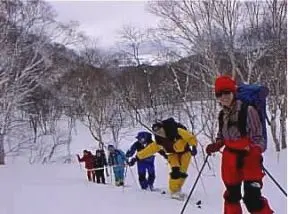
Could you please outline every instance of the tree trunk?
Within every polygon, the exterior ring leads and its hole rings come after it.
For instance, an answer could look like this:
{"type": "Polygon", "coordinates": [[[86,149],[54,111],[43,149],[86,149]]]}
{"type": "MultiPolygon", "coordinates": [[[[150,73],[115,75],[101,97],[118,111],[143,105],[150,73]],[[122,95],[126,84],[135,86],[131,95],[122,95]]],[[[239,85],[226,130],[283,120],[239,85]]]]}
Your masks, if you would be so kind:
{"type": "Polygon", "coordinates": [[[283,97],[283,101],[281,102],[280,109],[280,124],[281,140],[281,149],[286,149],[287,147],[286,135],[287,133],[286,127],[287,117],[287,93],[285,93],[283,97]]]}
{"type": "Polygon", "coordinates": [[[71,147],[72,137],[72,131],[74,122],[72,117],[69,122],[68,120],[68,127],[69,133],[68,131],[67,147],[67,160],[66,158],[65,163],[71,163],[72,161],[71,147]]]}
{"type": "Polygon", "coordinates": [[[280,150],[280,145],[279,141],[277,137],[276,130],[276,120],[275,120],[276,118],[274,117],[272,118],[271,119],[271,130],[273,141],[275,144],[276,151],[279,152],[280,150]]]}
{"type": "Polygon", "coordinates": [[[287,131],[286,133],[286,118],[285,118],[281,116],[280,117],[280,125],[281,129],[280,127],[281,137],[281,149],[285,149],[287,148],[286,135],[287,131]]]}
{"type": "Polygon", "coordinates": [[[4,143],[4,135],[0,134],[0,165],[5,165],[5,158],[4,143]]]}

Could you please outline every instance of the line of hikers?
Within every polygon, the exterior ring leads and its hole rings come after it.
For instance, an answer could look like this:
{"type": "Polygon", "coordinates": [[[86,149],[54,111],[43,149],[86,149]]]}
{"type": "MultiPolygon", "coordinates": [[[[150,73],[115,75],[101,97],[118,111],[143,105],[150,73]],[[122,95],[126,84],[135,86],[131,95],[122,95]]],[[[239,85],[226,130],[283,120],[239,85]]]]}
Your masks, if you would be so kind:
{"type": "Polygon", "coordinates": [[[124,185],[124,169],[125,165],[127,162],[125,155],[120,149],[116,149],[113,145],[109,145],[108,148],[109,153],[108,158],[108,162],[107,164],[107,159],[105,154],[104,149],[98,149],[96,150],[96,154],[94,155],[89,151],[84,149],[82,159],[78,154],[77,157],[79,162],[85,162],[85,167],[87,170],[87,175],[88,181],[94,182],[101,183],[105,184],[105,177],[104,170],[106,173],[107,178],[109,176],[108,167],[109,166],[113,168],[113,171],[115,179],[115,184],[116,186],[120,186],[124,185]]]}
{"type": "MultiPolygon", "coordinates": [[[[236,82],[231,78],[227,76],[219,76],[215,82],[215,91],[216,97],[222,108],[218,119],[219,127],[215,143],[211,143],[207,145],[206,150],[207,155],[217,152],[224,148],[222,154],[221,176],[226,188],[224,195],[224,214],[242,214],[242,209],[239,201],[243,199],[245,205],[248,211],[252,214],[272,214],[273,212],[268,203],[268,200],[262,196],[261,191],[263,184],[262,180],[264,176],[262,165],[263,159],[262,154],[266,148],[264,127],[261,123],[261,119],[255,107],[251,105],[245,105],[244,102],[236,98],[236,82]],[[242,197],[241,190],[242,183],[244,186],[244,196],[242,197]]],[[[179,198],[183,197],[181,189],[188,175],[187,170],[192,156],[197,155],[197,140],[194,134],[188,131],[183,124],[176,122],[172,117],[152,125],[152,130],[155,140],[152,140],[152,134],[148,132],[140,132],[136,135],[137,140],[126,153],[126,156],[123,151],[116,149],[111,145],[108,146],[109,155],[108,158],[108,165],[113,166],[116,185],[123,185],[125,163],[132,167],[137,161],[138,176],[140,185],[142,189],[149,189],[153,190],[153,186],[155,178],[154,154],[158,153],[168,160],[171,170],[169,178],[169,189],[172,197],[179,198]],[[145,177],[147,172],[148,178],[145,177]],[[127,160],[131,157],[130,161],[127,160]]],[[[81,160],[78,155],[79,161],[84,161],[84,156],[81,160]]]]}

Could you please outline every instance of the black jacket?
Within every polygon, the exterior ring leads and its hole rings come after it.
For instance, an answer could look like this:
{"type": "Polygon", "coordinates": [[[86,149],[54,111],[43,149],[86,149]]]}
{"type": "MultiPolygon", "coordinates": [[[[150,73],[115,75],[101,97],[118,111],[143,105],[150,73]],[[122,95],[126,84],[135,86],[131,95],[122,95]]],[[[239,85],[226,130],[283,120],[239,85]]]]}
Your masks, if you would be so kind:
{"type": "Polygon", "coordinates": [[[97,149],[96,154],[94,157],[94,167],[96,168],[100,168],[106,166],[107,166],[107,161],[106,156],[104,150],[98,150],[97,149]]]}

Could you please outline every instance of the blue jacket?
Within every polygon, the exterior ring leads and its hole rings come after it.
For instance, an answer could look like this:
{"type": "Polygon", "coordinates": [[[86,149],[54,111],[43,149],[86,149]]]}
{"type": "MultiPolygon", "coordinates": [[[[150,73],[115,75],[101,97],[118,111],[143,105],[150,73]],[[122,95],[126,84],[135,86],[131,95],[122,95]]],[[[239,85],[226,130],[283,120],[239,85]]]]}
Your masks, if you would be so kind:
{"type": "Polygon", "coordinates": [[[114,152],[110,152],[109,154],[108,161],[109,166],[116,165],[122,165],[124,166],[127,160],[126,161],[125,153],[122,151],[118,149],[117,150],[116,148],[114,152]]]}

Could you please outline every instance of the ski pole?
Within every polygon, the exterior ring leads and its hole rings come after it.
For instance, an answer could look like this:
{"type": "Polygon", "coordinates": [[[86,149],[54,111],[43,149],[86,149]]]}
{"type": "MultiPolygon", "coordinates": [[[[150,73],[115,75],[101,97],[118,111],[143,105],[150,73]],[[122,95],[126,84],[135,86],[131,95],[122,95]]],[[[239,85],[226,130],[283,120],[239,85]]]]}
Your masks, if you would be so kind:
{"type": "MultiPolygon", "coordinates": [[[[104,167],[99,167],[86,170],[88,171],[92,171],[104,169],[107,167],[105,165],[104,167]]],[[[116,167],[121,166],[123,165],[112,165],[109,167],[116,167]]]]}
{"type": "Polygon", "coordinates": [[[127,173],[128,165],[125,165],[125,168],[123,181],[122,192],[124,192],[125,185],[126,181],[125,183],[127,173]]]}
{"type": "Polygon", "coordinates": [[[112,168],[113,167],[109,166],[110,176],[110,183],[113,184],[113,177],[112,172],[113,174],[112,169],[112,168]]]}
{"type": "Polygon", "coordinates": [[[105,166],[105,169],[106,177],[109,177],[109,174],[107,166],[105,166]]]}
{"type": "Polygon", "coordinates": [[[262,166],[264,171],[265,171],[266,175],[267,173],[268,175],[280,190],[287,198],[287,193],[286,192],[274,178],[268,171],[264,166],[262,166]]]}
{"type": "Polygon", "coordinates": [[[78,160],[77,161],[79,165],[80,170],[82,171],[82,167],[80,161],[79,163],[79,158],[77,156],[78,160]]]}
{"type": "Polygon", "coordinates": [[[125,165],[124,180],[125,178],[126,180],[127,173],[128,165],[125,165]]]}
{"type": "MultiPolygon", "coordinates": [[[[206,196],[207,196],[206,188],[205,187],[202,177],[200,179],[202,187],[206,196]]],[[[199,168],[196,157],[194,156],[193,155],[194,159],[195,165],[198,172],[199,174],[199,168]]],[[[207,166],[209,164],[207,160],[207,166]]]]}
{"type": "Polygon", "coordinates": [[[82,167],[80,162],[77,163],[79,163],[79,167],[82,172],[82,167]]]}
{"type": "Polygon", "coordinates": [[[134,174],[133,171],[129,165],[128,166],[133,180],[136,185],[137,187],[138,185],[138,183],[137,182],[134,174]]]}
{"type": "Polygon", "coordinates": [[[208,160],[209,155],[207,155],[201,168],[199,172],[195,182],[192,187],[190,192],[187,198],[181,211],[181,214],[183,214],[185,210],[189,200],[195,188],[198,181],[205,166],[208,160]]]}

